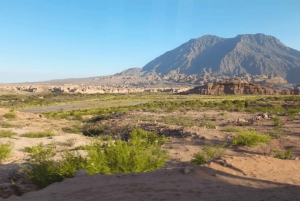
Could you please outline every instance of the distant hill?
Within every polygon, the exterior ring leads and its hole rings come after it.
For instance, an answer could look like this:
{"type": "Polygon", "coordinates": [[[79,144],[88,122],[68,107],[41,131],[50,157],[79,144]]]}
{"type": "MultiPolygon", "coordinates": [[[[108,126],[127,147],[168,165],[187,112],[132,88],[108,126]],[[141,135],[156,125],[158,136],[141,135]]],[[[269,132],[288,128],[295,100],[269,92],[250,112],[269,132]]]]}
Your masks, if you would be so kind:
{"type": "Polygon", "coordinates": [[[228,76],[239,76],[247,73],[251,75],[265,75],[271,77],[281,77],[285,79],[290,83],[300,83],[300,51],[287,47],[276,38],[275,37],[262,34],[245,34],[243,35],[239,35],[234,38],[222,38],[217,36],[207,35],[191,40],[172,50],[167,52],[146,64],[142,69],[142,73],[155,73],[159,75],[169,75],[184,74],[188,75],[201,74],[208,74],[212,76],[216,75],[217,76],[223,75],[228,76]]]}

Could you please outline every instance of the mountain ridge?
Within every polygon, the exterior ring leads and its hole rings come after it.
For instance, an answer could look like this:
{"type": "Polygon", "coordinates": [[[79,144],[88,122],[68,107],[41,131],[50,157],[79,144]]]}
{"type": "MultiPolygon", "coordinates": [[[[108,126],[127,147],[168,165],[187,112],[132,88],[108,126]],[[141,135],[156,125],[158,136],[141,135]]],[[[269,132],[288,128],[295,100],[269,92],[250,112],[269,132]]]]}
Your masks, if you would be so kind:
{"type": "Polygon", "coordinates": [[[221,75],[238,76],[242,74],[248,73],[252,75],[265,75],[273,77],[282,77],[293,83],[299,83],[300,79],[298,78],[297,73],[300,73],[300,52],[284,45],[281,41],[273,36],[258,33],[260,34],[240,34],[233,38],[223,38],[211,35],[205,35],[201,37],[189,40],[189,41],[163,54],[151,61],[142,68],[142,72],[148,73],[153,72],[160,75],[185,74],[189,75],[196,74],[203,74],[207,73],[213,75],[221,75]]]}

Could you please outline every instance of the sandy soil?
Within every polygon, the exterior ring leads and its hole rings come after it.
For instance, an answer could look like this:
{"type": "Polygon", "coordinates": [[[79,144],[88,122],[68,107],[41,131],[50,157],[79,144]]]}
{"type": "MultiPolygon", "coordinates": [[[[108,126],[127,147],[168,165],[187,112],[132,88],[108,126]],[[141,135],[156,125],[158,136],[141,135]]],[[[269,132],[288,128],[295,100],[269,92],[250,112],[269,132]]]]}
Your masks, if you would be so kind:
{"type": "Polygon", "coordinates": [[[71,201],[78,200],[82,201],[103,200],[183,200],[205,200],[209,201],[214,200],[238,201],[242,200],[249,201],[265,200],[280,201],[287,200],[285,201],[299,200],[300,194],[300,175],[299,171],[300,161],[283,161],[283,160],[259,156],[253,156],[251,157],[226,157],[204,165],[194,167],[194,170],[188,174],[184,174],[180,168],[168,169],[153,172],[122,175],[98,175],[67,179],[60,183],[56,183],[40,191],[27,193],[21,197],[13,196],[6,200],[24,201],[26,200],[37,201],[48,201],[58,200],[71,201]]]}

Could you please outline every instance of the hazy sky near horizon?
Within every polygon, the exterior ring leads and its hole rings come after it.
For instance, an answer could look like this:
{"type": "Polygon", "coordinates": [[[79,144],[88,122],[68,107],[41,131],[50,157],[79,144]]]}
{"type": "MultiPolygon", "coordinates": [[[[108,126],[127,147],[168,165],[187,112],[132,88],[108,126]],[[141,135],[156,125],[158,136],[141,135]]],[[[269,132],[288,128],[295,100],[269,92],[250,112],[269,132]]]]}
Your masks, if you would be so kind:
{"type": "Polygon", "coordinates": [[[239,34],[249,34],[262,33],[276,37],[286,45],[300,51],[300,0],[294,0],[49,0],[0,0],[0,83],[35,81],[79,77],[87,77],[113,74],[132,67],[142,67],[155,58],[191,39],[209,34],[227,38],[232,38],[239,34]]]}

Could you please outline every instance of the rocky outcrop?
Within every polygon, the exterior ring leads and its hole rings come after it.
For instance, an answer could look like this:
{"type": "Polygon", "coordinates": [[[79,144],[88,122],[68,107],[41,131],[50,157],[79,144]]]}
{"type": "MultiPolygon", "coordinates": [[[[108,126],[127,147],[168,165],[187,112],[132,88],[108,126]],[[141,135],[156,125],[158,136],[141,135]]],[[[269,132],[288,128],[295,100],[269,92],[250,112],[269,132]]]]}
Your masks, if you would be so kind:
{"type": "Polygon", "coordinates": [[[177,93],[185,91],[186,91],[191,88],[189,87],[159,87],[155,88],[151,87],[147,87],[143,88],[139,87],[108,87],[96,86],[74,85],[66,85],[62,86],[50,86],[45,88],[44,86],[0,86],[0,91],[14,91],[27,92],[36,93],[41,92],[62,93],[76,93],[89,94],[98,93],[102,94],[107,93],[114,93],[123,94],[130,93],[151,92],[156,92],[177,93]]]}
{"type": "Polygon", "coordinates": [[[216,83],[210,83],[202,86],[196,87],[184,93],[190,94],[211,95],[232,94],[248,94],[267,95],[300,95],[300,90],[297,89],[293,90],[281,90],[269,87],[262,86],[258,84],[254,84],[246,81],[244,80],[226,80],[228,81],[224,81],[216,83]]]}
{"type": "Polygon", "coordinates": [[[40,189],[35,185],[33,184],[19,184],[3,183],[5,184],[0,184],[0,198],[4,198],[4,199],[9,197],[13,195],[20,196],[28,192],[36,191],[40,189]]]}

